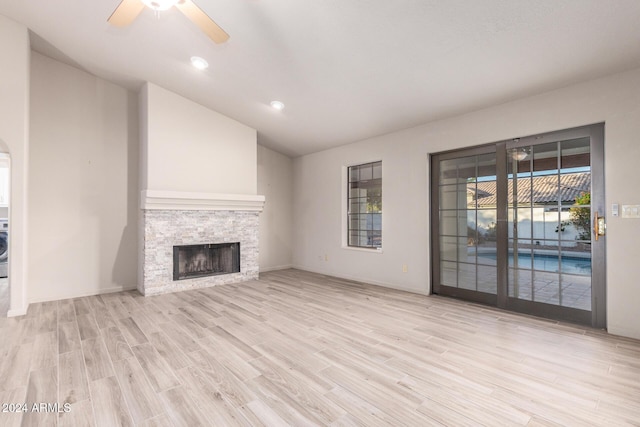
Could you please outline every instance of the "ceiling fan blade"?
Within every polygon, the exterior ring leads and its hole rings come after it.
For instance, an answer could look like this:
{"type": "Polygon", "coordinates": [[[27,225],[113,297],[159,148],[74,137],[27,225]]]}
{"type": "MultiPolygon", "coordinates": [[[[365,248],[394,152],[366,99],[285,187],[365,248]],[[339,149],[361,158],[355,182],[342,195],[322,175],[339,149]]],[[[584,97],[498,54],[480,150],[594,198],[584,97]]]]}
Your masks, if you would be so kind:
{"type": "Polygon", "coordinates": [[[121,2],[108,19],[107,21],[112,25],[121,27],[129,25],[141,12],[145,7],[141,0],[122,0],[121,2]]]}
{"type": "Polygon", "coordinates": [[[229,35],[219,26],[204,12],[190,0],[183,0],[176,4],[177,8],[190,19],[206,34],[216,43],[222,43],[228,40],[229,35]]]}

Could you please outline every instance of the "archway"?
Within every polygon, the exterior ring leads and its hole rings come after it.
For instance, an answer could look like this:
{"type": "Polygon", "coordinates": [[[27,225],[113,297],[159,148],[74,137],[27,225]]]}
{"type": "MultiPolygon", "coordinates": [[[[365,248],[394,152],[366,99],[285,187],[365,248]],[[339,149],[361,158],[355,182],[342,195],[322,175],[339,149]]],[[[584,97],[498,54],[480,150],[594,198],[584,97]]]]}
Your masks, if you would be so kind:
{"type": "Polygon", "coordinates": [[[10,237],[10,223],[9,219],[10,213],[10,188],[11,166],[11,159],[8,148],[4,141],[0,140],[0,317],[6,317],[10,307],[11,284],[9,275],[10,237]]]}

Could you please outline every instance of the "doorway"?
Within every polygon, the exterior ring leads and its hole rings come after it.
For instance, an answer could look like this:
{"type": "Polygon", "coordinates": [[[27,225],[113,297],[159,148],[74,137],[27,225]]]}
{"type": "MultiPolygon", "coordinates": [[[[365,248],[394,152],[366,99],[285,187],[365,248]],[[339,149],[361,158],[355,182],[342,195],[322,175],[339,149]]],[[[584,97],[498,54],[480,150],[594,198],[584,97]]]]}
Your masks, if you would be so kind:
{"type": "Polygon", "coordinates": [[[0,153],[0,317],[6,317],[10,304],[10,292],[8,272],[9,258],[9,204],[10,196],[9,191],[10,185],[10,158],[8,154],[4,153],[0,153]]]}
{"type": "Polygon", "coordinates": [[[603,170],[604,124],[588,126],[499,142],[478,147],[431,155],[432,288],[434,293],[451,296],[492,305],[509,310],[600,327],[606,327],[605,241],[603,221],[593,220],[604,214],[604,175],[603,170]]]}

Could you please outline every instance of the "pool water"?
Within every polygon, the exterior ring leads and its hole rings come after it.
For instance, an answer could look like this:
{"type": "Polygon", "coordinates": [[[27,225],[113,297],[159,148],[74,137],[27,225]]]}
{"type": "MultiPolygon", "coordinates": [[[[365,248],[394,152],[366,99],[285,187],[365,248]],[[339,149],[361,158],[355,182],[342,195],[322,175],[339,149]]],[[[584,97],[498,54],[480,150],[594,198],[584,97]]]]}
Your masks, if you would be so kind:
{"type": "MultiPolygon", "coordinates": [[[[591,275],[591,259],[578,257],[562,256],[559,263],[559,257],[555,255],[542,255],[534,254],[533,259],[533,269],[552,272],[561,272],[567,274],[591,275]]],[[[532,263],[532,257],[530,253],[518,253],[518,268],[531,269],[532,263]]],[[[477,257],[496,260],[496,253],[479,253],[477,257]]],[[[509,254],[509,267],[514,267],[514,258],[513,254],[509,254]]]]}

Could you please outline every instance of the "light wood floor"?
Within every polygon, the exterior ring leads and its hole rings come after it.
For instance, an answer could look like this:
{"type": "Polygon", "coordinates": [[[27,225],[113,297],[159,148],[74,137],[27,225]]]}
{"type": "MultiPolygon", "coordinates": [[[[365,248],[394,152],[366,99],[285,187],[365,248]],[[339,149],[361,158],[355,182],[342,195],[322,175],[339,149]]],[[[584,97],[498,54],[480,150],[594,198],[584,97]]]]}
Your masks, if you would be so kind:
{"type": "Polygon", "coordinates": [[[516,315],[440,297],[427,297],[291,270],[262,274],[259,281],[145,298],[135,291],[31,305],[27,316],[0,320],[0,403],[29,402],[71,404],[69,413],[0,413],[0,425],[97,426],[295,425],[392,426],[456,425],[606,426],[640,425],[640,343],[594,330],[516,315]]]}

